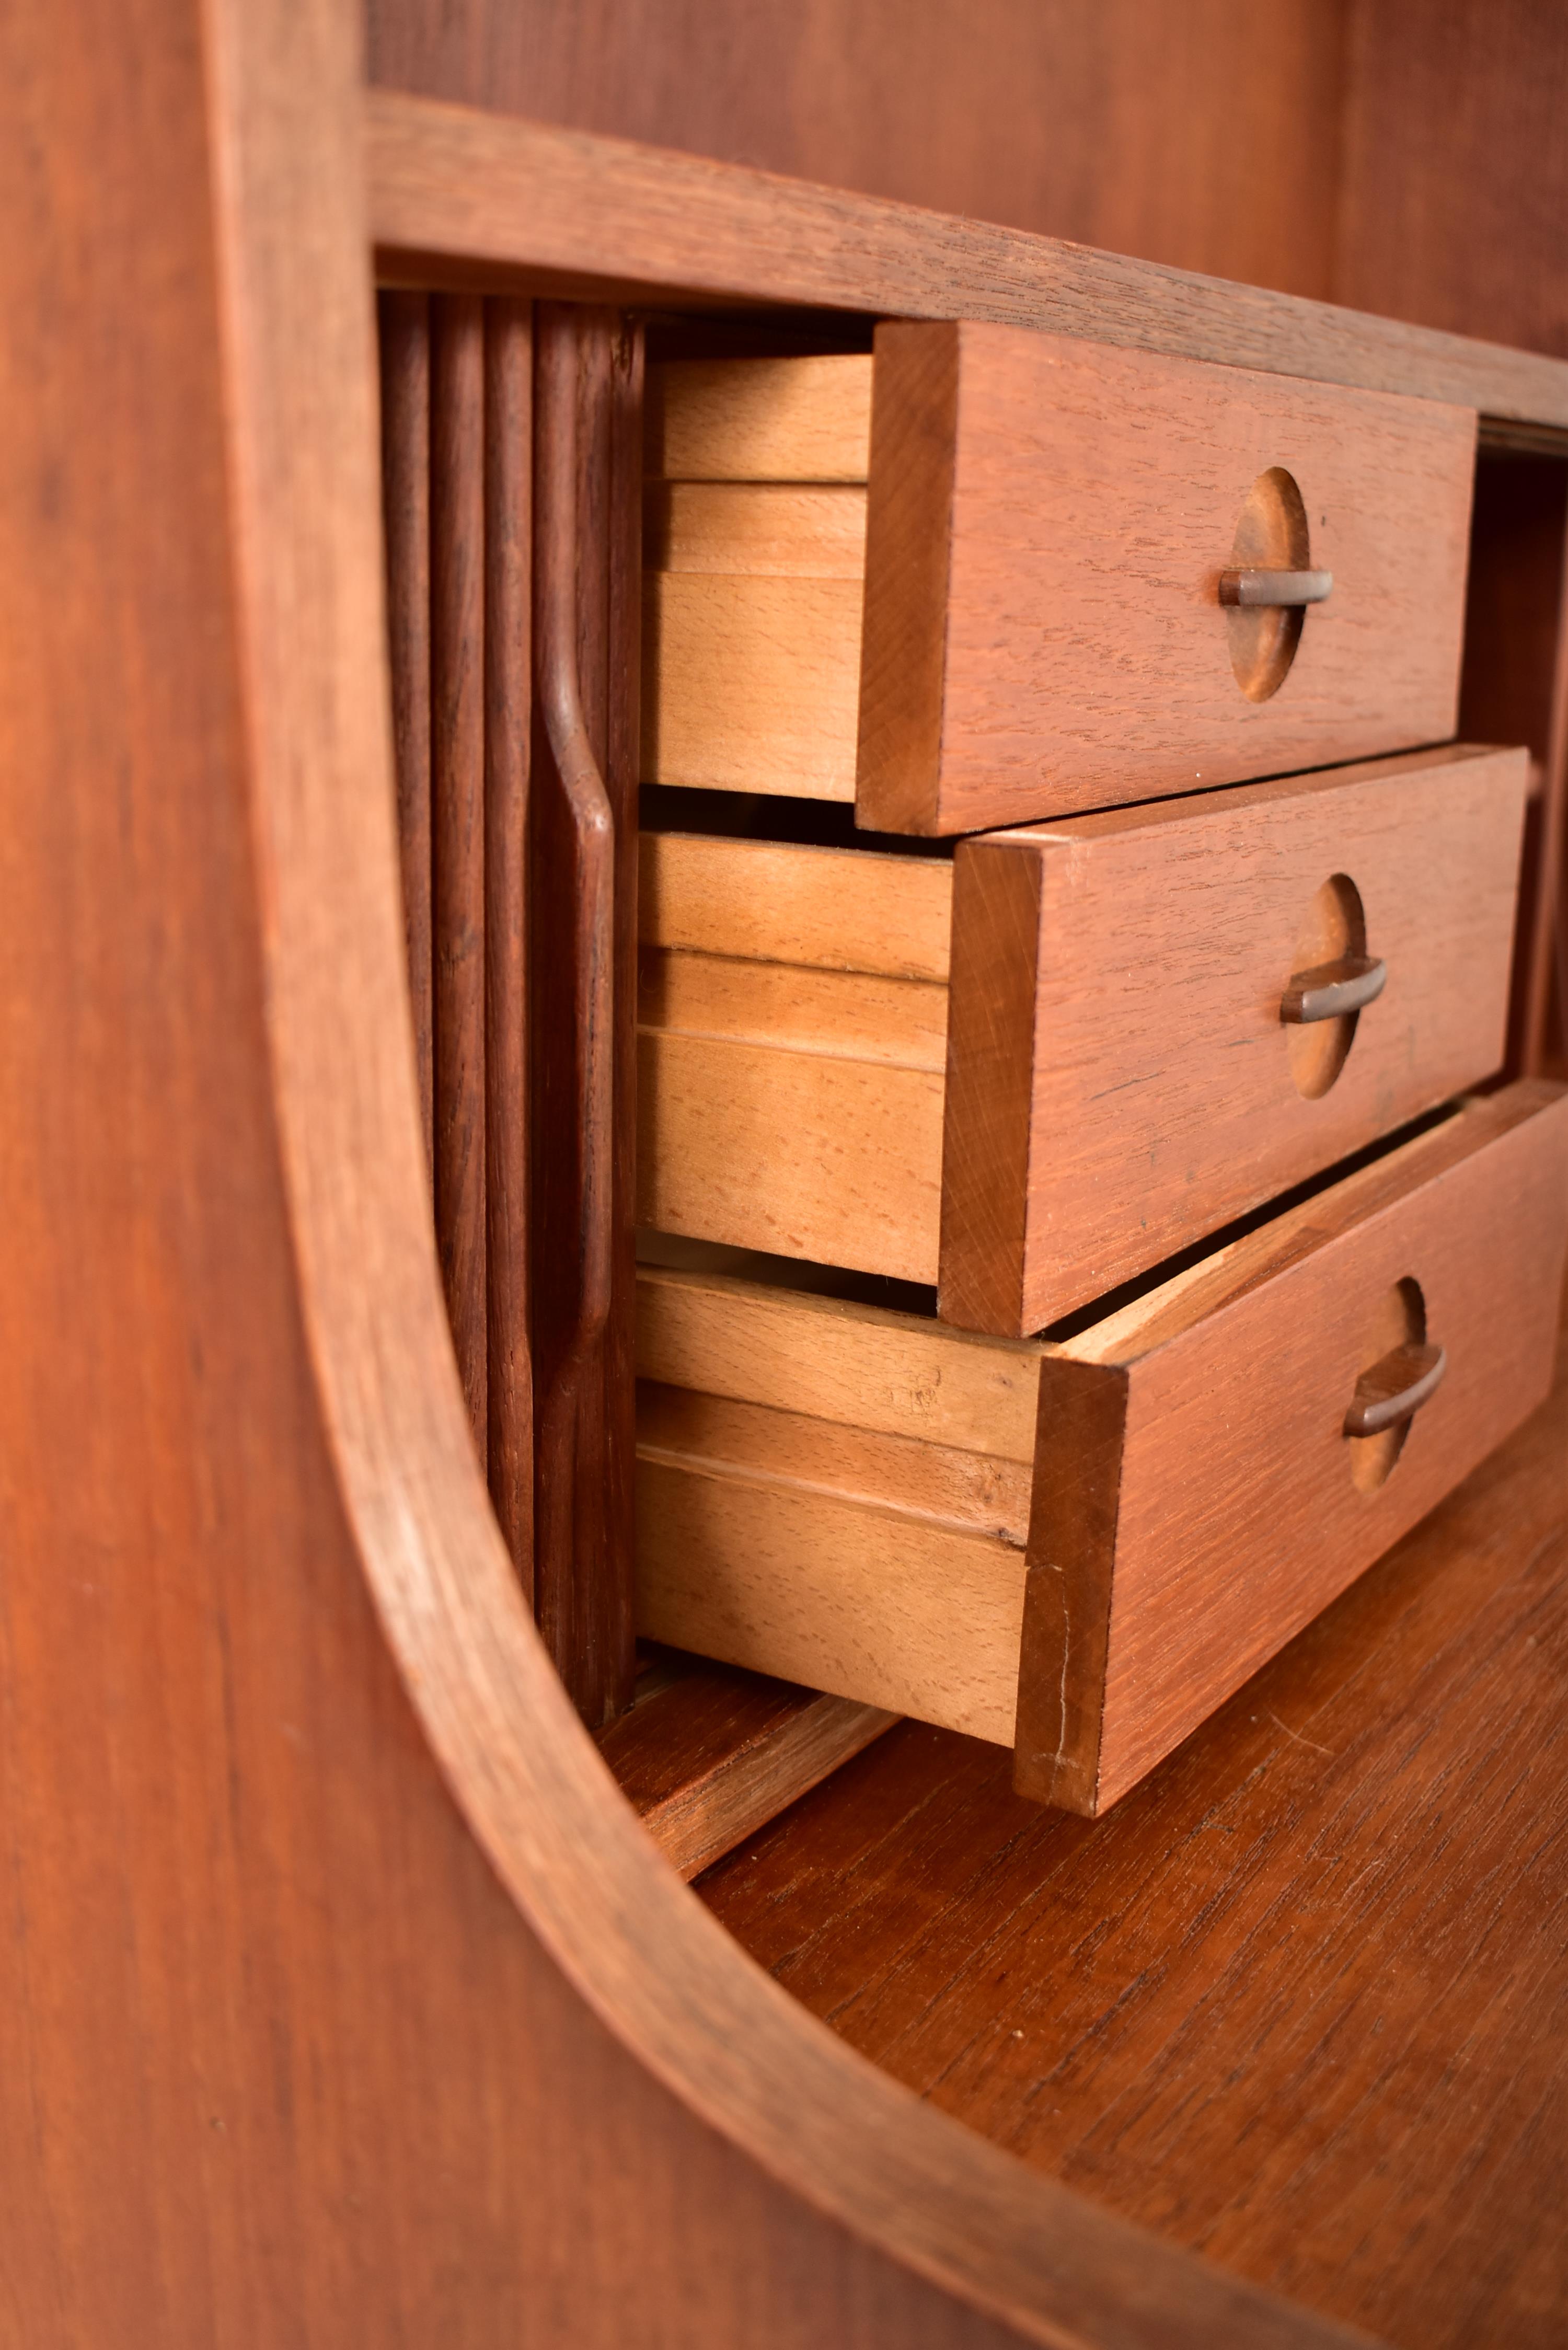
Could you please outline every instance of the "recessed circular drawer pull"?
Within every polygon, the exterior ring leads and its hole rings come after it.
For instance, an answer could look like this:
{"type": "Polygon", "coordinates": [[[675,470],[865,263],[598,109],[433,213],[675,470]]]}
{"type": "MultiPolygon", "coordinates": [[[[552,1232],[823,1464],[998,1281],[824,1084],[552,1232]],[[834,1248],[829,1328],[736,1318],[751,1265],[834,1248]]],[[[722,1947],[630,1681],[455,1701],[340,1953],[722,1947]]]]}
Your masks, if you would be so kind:
{"type": "Polygon", "coordinates": [[[1446,1372],[1446,1353],[1442,1347],[1412,1342],[1391,1350],[1361,1377],[1344,1422],[1344,1432],[1348,1438],[1371,1438],[1408,1419],[1435,1393],[1446,1372]]]}
{"type": "Polygon", "coordinates": [[[1362,956],[1348,956],[1293,974],[1281,1003],[1280,1018],[1286,1024],[1304,1024],[1334,1019],[1358,1012],[1380,996],[1387,976],[1384,960],[1362,956]]]}
{"type": "Polygon", "coordinates": [[[1226,569],[1220,574],[1220,600],[1222,605],[1241,608],[1291,608],[1323,602],[1333,592],[1334,577],[1331,571],[1251,568],[1226,569]]]}

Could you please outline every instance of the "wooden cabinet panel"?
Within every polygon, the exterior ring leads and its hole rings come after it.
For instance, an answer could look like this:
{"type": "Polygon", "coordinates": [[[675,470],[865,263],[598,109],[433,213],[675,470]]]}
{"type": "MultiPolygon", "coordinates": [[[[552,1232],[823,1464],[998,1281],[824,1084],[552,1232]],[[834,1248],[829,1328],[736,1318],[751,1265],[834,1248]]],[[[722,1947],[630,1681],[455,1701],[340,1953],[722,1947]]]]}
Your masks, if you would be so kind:
{"type": "Polygon", "coordinates": [[[916,1317],[709,1276],[645,1270],[640,1285],[639,1627],[652,1637],[1002,1742],[1015,1742],[1023,1791],[1083,1814],[1103,1812],[1482,1459],[1543,1397],[1550,1382],[1568,1216],[1568,1094],[1529,1082],[1479,1101],[1060,1343],[982,1340],[916,1317]],[[1032,1388],[1037,1400],[1027,1523],[1017,1489],[1032,1388]],[[1376,1428],[1388,1398],[1425,1383],[1426,1399],[1376,1428]]]}

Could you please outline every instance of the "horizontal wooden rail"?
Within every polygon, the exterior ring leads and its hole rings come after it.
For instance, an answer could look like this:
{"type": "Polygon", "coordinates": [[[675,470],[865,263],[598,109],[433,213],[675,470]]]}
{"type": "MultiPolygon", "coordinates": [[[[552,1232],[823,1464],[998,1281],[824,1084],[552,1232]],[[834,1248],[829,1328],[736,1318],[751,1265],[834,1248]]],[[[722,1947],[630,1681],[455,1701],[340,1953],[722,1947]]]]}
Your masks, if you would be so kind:
{"type": "Polygon", "coordinates": [[[1450,401],[1511,422],[1568,428],[1568,362],[993,225],[947,218],[909,204],[837,191],[742,167],[401,94],[378,90],[368,97],[366,126],[370,228],[384,283],[468,284],[621,301],[658,296],[690,305],[785,304],[921,317],[969,317],[1041,327],[1180,355],[1450,401]]]}

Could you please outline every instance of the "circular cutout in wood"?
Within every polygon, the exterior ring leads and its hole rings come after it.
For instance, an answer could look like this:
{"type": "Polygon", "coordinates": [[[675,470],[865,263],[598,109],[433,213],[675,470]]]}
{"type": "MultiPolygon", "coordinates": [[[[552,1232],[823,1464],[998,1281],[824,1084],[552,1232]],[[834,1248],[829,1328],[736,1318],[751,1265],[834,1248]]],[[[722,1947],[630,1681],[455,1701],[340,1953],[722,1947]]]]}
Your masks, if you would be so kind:
{"type": "MultiPolygon", "coordinates": [[[[1417,1280],[1407,1276],[1396,1283],[1382,1297],[1364,1336],[1357,1365],[1358,1378],[1397,1349],[1426,1345],[1427,1315],[1423,1293],[1417,1280]]],[[[1385,1483],[1401,1455],[1413,1421],[1408,1417],[1372,1436],[1345,1439],[1353,1480],[1358,1491],[1369,1496],[1385,1483]]]]}
{"type": "MultiPolygon", "coordinates": [[[[1233,541],[1231,564],[1237,570],[1308,571],[1311,567],[1309,530],[1305,507],[1296,482],[1286,469],[1272,466],[1255,479],[1244,502],[1233,541]]],[[[1238,684],[1249,700],[1260,703],[1277,692],[1290,669],[1302,636],[1304,611],[1301,606],[1228,607],[1226,619],[1231,657],[1238,684]]]]}
{"type": "MultiPolygon", "coordinates": [[[[1342,873],[1331,875],[1315,894],[1294,948],[1291,975],[1366,954],[1366,925],[1360,894],[1351,878],[1342,873]]],[[[1285,1030],[1291,1071],[1297,1091],[1307,1099],[1319,1099],[1330,1090],[1343,1070],[1356,1033],[1360,1014],[1355,1013],[1285,1030]]]]}

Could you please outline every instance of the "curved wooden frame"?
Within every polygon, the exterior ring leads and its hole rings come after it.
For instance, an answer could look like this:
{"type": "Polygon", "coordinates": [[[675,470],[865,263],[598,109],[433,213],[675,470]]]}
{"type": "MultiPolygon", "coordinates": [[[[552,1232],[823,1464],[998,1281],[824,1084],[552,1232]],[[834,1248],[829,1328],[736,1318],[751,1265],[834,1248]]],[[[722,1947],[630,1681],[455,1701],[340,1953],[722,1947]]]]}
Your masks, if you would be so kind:
{"type": "MultiPolygon", "coordinates": [[[[420,1721],[462,1814],[531,1932],[625,2052],[802,2209],[929,2287],[920,2337],[983,2339],[982,2317],[1035,2342],[1329,2342],[1340,2334],[1081,2203],[911,2099],[813,2022],[742,1957],[653,1852],[571,1711],[523,1606],[469,1440],[430,1239],[400,943],[378,514],[370,275],[358,144],[358,87],[338,5],[263,9],[235,0],[215,10],[214,135],[226,203],[220,222],[246,712],[275,1107],[306,1326],[327,1440],[361,1567],[420,1721]]],[[[860,2315],[867,2340],[904,2334],[913,2313],[905,2293],[860,2315]]],[[[867,2282],[846,2279],[817,2315],[848,2330],[867,2282]]],[[[763,2303],[762,2338],[794,2338],[763,2303]]],[[[714,2262],[732,2215],[712,2210],[714,2262]]],[[[606,2333],[625,2339],[625,2306],[606,2333]]]]}
{"type": "MultiPolygon", "coordinates": [[[[234,3],[221,10],[215,130],[228,180],[226,296],[238,537],[247,553],[240,609],[254,688],[248,714],[277,1115],[305,1316],[327,1431],[362,1567],[419,1718],[460,1808],[524,1920],[575,1989],[633,2058],[802,2206],[926,2282],[965,2339],[981,2338],[964,2311],[1037,2342],[1329,2343],[1343,2334],[1148,2238],[1020,2167],[888,2082],[793,2005],[728,1940],[651,1849],[570,1709],[527,1617],[472,1451],[431,1253],[401,969],[378,524],[370,279],[356,137],[358,93],[337,7],[317,0],[308,58],[288,14],[234,3]],[[292,261],[305,245],[319,257],[308,278],[292,261]]],[[[887,2313],[888,2340],[909,2324],[909,2307],[887,2313]]],[[[846,2339],[854,2293],[833,2312],[846,2339]]]]}
{"type": "Polygon", "coordinates": [[[7,1132],[0,1428],[7,1538],[0,1658],[6,1686],[5,2151],[13,2235],[0,2304],[29,2350],[159,2342],[685,2344],[1324,2345],[1353,2338],[1103,2213],[915,2100],[817,2025],[753,1968],[653,1852],[560,1690],[524,1607],[475,1461],[433,1254],[402,956],[379,542],[373,328],[356,48],[343,0],[167,0],[155,23],[64,0],[26,29],[12,86],[29,132],[0,164],[33,207],[0,271],[13,319],[57,370],[15,421],[0,536],[7,582],[57,559],[65,588],[0,723],[18,891],[5,956],[10,1098],[43,1100],[64,1055],[63,1102],[7,1132]],[[135,504],[182,488],[190,514],[157,580],[116,571],[130,546],[165,558],[135,504]],[[92,360],[134,337],[131,391],[99,411],[92,360]],[[131,528],[77,507],[132,469],[131,528]],[[102,739],[69,709],[72,669],[99,697],[102,739]],[[114,227],[114,267],[89,265],[84,239],[114,227]],[[79,175],[74,211],[36,160],[79,175]],[[187,659],[183,695],[149,675],[187,659]],[[48,471],[77,432],[78,473],[48,471]]]}

